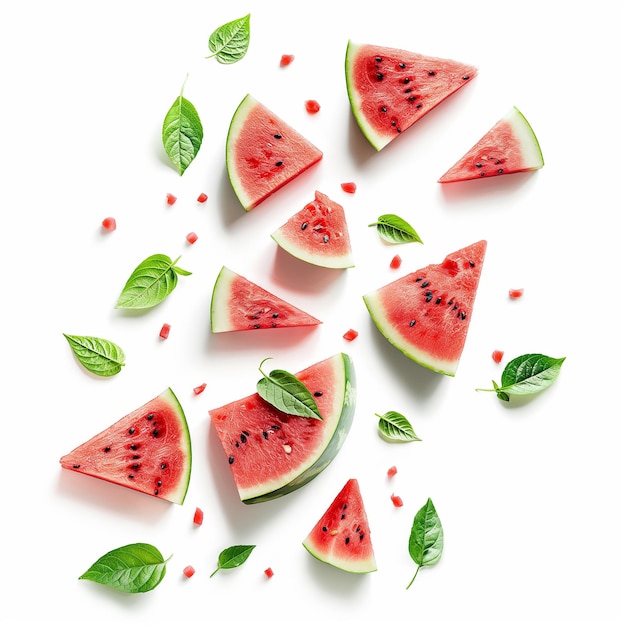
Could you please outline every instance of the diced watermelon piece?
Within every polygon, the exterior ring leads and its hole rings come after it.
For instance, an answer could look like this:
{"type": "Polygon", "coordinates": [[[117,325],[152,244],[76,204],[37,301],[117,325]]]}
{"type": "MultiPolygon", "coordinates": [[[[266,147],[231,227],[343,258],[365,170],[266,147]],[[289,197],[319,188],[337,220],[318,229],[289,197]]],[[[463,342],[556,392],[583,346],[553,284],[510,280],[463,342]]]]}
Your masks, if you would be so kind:
{"type": "Polygon", "coordinates": [[[356,184],[353,182],[344,182],[346,183],[341,183],[341,189],[347,193],[354,194],[356,190],[356,184]]]}
{"type": "Polygon", "coordinates": [[[283,54],[281,57],[280,61],[280,65],[281,67],[285,67],[291,64],[295,58],[294,55],[290,54],[283,54]]]}
{"type": "Polygon", "coordinates": [[[163,339],[167,339],[169,336],[171,328],[171,325],[167,323],[164,323],[160,331],[159,336],[163,339]]]}
{"type": "Polygon", "coordinates": [[[190,566],[186,566],[183,570],[183,573],[185,577],[190,578],[195,574],[195,569],[193,566],[189,565],[190,566]]]}
{"type": "Polygon", "coordinates": [[[197,526],[198,526],[202,525],[204,517],[204,514],[202,510],[198,507],[196,507],[193,518],[193,524],[197,526]]]}
{"type": "Polygon", "coordinates": [[[492,354],[492,359],[497,363],[501,363],[503,356],[503,351],[499,350],[494,350],[492,354]]]}
{"type": "Polygon", "coordinates": [[[169,206],[172,206],[177,201],[177,197],[170,193],[166,194],[166,201],[169,206]]]}
{"type": "Polygon", "coordinates": [[[402,260],[400,256],[401,255],[395,255],[392,259],[390,263],[390,268],[393,269],[397,269],[401,266],[402,260]]]}
{"type": "Polygon", "coordinates": [[[205,390],[207,385],[206,383],[202,383],[201,385],[197,386],[193,389],[195,395],[199,395],[200,394],[205,390]]]}
{"type": "Polygon", "coordinates": [[[343,338],[348,341],[353,341],[358,335],[358,331],[357,331],[353,329],[350,329],[344,333],[343,338]]]}
{"type": "Polygon", "coordinates": [[[396,508],[399,508],[403,506],[403,502],[400,496],[393,494],[392,493],[391,500],[393,504],[396,508]]]}
{"type": "Polygon", "coordinates": [[[524,289],[510,289],[509,292],[509,297],[512,299],[518,299],[522,297],[524,293],[524,289]]]}
{"type": "Polygon", "coordinates": [[[319,103],[315,100],[307,100],[305,101],[305,105],[306,111],[310,114],[315,114],[319,112],[321,107],[319,103]]]}
{"type": "Polygon", "coordinates": [[[112,231],[116,230],[116,222],[115,218],[111,217],[106,217],[102,222],[102,226],[104,229],[108,231],[112,231]]]}

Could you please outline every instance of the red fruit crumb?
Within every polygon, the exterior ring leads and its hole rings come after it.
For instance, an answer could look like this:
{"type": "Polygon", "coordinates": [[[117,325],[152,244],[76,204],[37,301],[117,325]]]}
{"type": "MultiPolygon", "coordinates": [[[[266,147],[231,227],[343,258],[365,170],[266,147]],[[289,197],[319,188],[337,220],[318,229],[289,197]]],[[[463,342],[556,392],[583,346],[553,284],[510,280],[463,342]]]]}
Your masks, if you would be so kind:
{"type": "Polygon", "coordinates": [[[345,182],[347,183],[342,183],[341,186],[342,190],[348,193],[354,194],[356,190],[356,184],[353,182],[345,182]]]}
{"type": "Polygon", "coordinates": [[[353,329],[349,329],[348,331],[344,333],[343,338],[348,341],[352,341],[353,340],[358,336],[358,331],[357,331],[353,329]]]}
{"type": "Polygon", "coordinates": [[[307,112],[311,114],[315,114],[319,112],[320,108],[321,108],[318,102],[314,100],[305,100],[305,105],[307,112]]]}
{"type": "Polygon", "coordinates": [[[187,240],[189,244],[192,244],[196,242],[198,238],[197,234],[194,232],[190,232],[186,237],[187,240]]]}
{"type": "Polygon", "coordinates": [[[193,518],[193,523],[198,526],[202,525],[203,521],[204,515],[203,511],[198,507],[196,507],[193,518]]]}
{"type": "Polygon", "coordinates": [[[392,494],[391,499],[394,505],[394,506],[398,508],[403,506],[403,502],[401,498],[398,496],[394,494],[392,494]]]}
{"type": "Polygon", "coordinates": [[[510,289],[509,292],[509,297],[512,299],[518,299],[518,298],[522,297],[523,293],[524,293],[524,289],[510,289]]]}
{"type": "Polygon", "coordinates": [[[397,467],[394,465],[387,470],[387,475],[390,479],[391,478],[397,474],[397,467]]]}
{"type": "Polygon", "coordinates": [[[500,363],[503,357],[503,351],[499,350],[494,350],[492,354],[493,359],[496,363],[500,363]]]}
{"type": "Polygon", "coordinates": [[[202,203],[206,202],[208,198],[207,194],[205,193],[200,193],[200,194],[197,199],[197,202],[202,203]]]}
{"type": "Polygon", "coordinates": [[[281,55],[280,64],[281,67],[285,67],[289,65],[293,62],[294,58],[294,55],[286,54],[281,55]]]}
{"type": "Polygon", "coordinates": [[[167,323],[164,323],[161,329],[160,333],[160,337],[164,339],[167,339],[169,335],[171,327],[171,325],[167,323]]]}
{"type": "Polygon", "coordinates": [[[191,578],[195,573],[195,569],[190,565],[184,568],[183,573],[187,578],[191,578]]]}
{"type": "Polygon", "coordinates": [[[399,255],[395,255],[392,259],[390,263],[390,268],[394,269],[398,269],[403,261],[399,255]]]}
{"type": "Polygon", "coordinates": [[[168,205],[171,206],[176,202],[177,198],[177,197],[170,193],[169,192],[166,196],[166,200],[168,205]]]}
{"type": "Polygon", "coordinates": [[[263,571],[268,579],[272,577],[273,577],[274,574],[272,568],[268,568],[263,571]]]}
{"type": "Polygon", "coordinates": [[[202,383],[202,384],[198,386],[193,389],[195,395],[198,395],[204,391],[207,385],[205,384],[207,383],[202,383]]]}
{"type": "Polygon", "coordinates": [[[116,230],[116,222],[115,218],[111,217],[106,217],[102,222],[102,226],[104,229],[108,231],[112,231],[116,230]]]}

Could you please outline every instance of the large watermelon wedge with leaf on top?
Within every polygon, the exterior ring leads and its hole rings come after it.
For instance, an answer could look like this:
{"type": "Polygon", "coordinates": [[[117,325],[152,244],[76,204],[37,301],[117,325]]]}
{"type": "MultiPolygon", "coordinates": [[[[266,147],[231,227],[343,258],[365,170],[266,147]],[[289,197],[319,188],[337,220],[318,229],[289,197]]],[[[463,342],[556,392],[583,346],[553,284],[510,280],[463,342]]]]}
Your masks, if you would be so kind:
{"type": "Polygon", "coordinates": [[[219,273],[214,286],[211,305],[211,331],[217,333],[257,329],[296,327],[319,325],[321,321],[239,274],[224,266],[219,273]]]}
{"type": "Polygon", "coordinates": [[[345,60],[345,71],[347,90],[353,114],[364,135],[375,149],[379,151],[404,132],[430,111],[473,79],[478,70],[473,66],[453,60],[429,56],[399,49],[349,41],[347,46],[345,60]]]}
{"type": "Polygon", "coordinates": [[[538,140],[531,126],[520,110],[514,107],[504,116],[462,157],[444,174],[439,178],[438,183],[448,183],[537,170],[543,167],[544,160],[538,140]]]}
{"type": "Polygon", "coordinates": [[[441,263],[429,265],[408,274],[364,296],[364,301],[375,324],[388,341],[412,360],[436,372],[451,376],[455,375],[465,344],[483,265],[487,242],[483,240],[447,255],[441,263]]]}
{"type": "Polygon", "coordinates": [[[371,537],[370,527],[358,481],[350,478],[302,543],[308,552],[320,561],[349,572],[362,574],[376,571],[377,567],[371,537]]]}
{"type": "Polygon", "coordinates": [[[303,136],[248,93],[237,108],[231,120],[226,143],[226,167],[233,190],[245,210],[249,211],[322,159],[323,153],[303,136]]]}
{"type": "Polygon", "coordinates": [[[271,236],[279,246],[293,256],[305,262],[322,267],[337,269],[344,269],[353,267],[354,263],[348,227],[343,207],[323,193],[316,191],[314,199],[289,218],[287,222],[273,232],[271,236]]]}
{"type": "Polygon", "coordinates": [[[63,468],[97,478],[181,505],[187,493],[191,470],[191,443],[187,422],[182,408],[173,391],[169,387],[158,396],[144,404],[62,457],[60,463],[63,468]]]}
{"type": "Polygon", "coordinates": [[[307,484],[329,465],[341,448],[349,432],[355,411],[356,385],[354,367],[351,359],[347,354],[339,353],[294,374],[308,389],[315,398],[322,420],[286,414],[267,402],[256,393],[209,411],[211,422],[218,436],[241,500],[247,505],[281,497],[307,484]]]}

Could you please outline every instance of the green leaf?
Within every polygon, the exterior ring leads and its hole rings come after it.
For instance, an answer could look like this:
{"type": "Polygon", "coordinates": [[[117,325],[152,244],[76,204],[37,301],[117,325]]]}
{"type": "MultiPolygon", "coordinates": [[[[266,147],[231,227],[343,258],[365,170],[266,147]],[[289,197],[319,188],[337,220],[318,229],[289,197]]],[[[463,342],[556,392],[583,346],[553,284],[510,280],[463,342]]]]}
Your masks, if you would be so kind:
{"type": "Polygon", "coordinates": [[[183,88],[165,116],[162,129],[162,142],[168,157],[181,176],[198,154],[203,140],[203,127],[199,116],[193,104],[183,96],[184,83],[183,88]]]}
{"type": "Polygon", "coordinates": [[[271,356],[262,361],[258,370],[263,374],[263,378],[257,382],[257,391],[260,396],[279,410],[287,414],[292,415],[322,420],[316,401],[305,385],[292,374],[284,370],[272,370],[268,376],[262,371],[262,366],[271,356]]]}
{"type": "Polygon", "coordinates": [[[509,401],[509,395],[529,395],[537,393],[552,385],[558,377],[565,358],[553,358],[537,353],[520,356],[512,360],[505,366],[501,378],[501,386],[493,381],[493,389],[476,389],[480,391],[495,391],[498,398],[504,401],[509,401]]]}
{"type": "Polygon", "coordinates": [[[124,365],[125,356],[122,348],[113,342],[106,339],[90,336],[84,336],[70,335],[63,333],[79,362],[89,371],[99,376],[108,377],[119,373],[124,365]]]}
{"type": "Polygon", "coordinates": [[[400,217],[394,214],[384,214],[379,217],[377,221],[368,226],[376,226],[378,233],[381,238],[389,243],[396,244],[414,242],[423,243],[418,234],[410,224],[400,217]]]}
{"type": "Polygon", "coordinates": [[[439,517],[432,501],[429,497],[427,503],[416,513],[413,523],[408,546],[409,554],[418,567],[413,577],[407,586],[407,590],[411,585],[421,567],[436,565],[442,556],[444,541],[443,528],[439,517]]]}
{"type": "Polygon", "coordinates": [[[383,415],[375,414],[379,419],[378,425],[379,435],[385,440],[389,442],[398,442],[421,441],[416,435],[411,424],[404,415],[394,411],[389,411],[383,415]]]}
{"type": "Polygon", "coordinates": [[[218,561],[218,566],[209,577],[211,577],[221,569],[230,569],[238,567],[246,561],[255,547],[255,545],[235,545],[225,549],[219,554],[218,561]]]}
{"type": "Polygon", "coordinates": [[[126,593],[144,593],[152,590],[160,583],[166,572],[166,562],[157,548],[147,543],[136,543],[112,550],[100,558],[79,578],[102,584],[126,593]]]}
{"type": "Polygon", "coordinates": [[[209,47],[213,54],[206,57],[209,58],[215,57],[221,64],[232,64],[242,59],[247,52],[250,39],[250,14],[227,23],[217,28],[210,36],[208,43],[209,47]]]}
{"type": "Polygon", "coordinates": [[[180,257],[173,261],[167,255],[157,254],[149,257],[139,264],[132,273],[126,283],[116,303],[116,308],[127,309],[147,309],[155,306],[167,297],[176,287],[179,275],[187,276],[192,273],[175,266],[180,257]]]}

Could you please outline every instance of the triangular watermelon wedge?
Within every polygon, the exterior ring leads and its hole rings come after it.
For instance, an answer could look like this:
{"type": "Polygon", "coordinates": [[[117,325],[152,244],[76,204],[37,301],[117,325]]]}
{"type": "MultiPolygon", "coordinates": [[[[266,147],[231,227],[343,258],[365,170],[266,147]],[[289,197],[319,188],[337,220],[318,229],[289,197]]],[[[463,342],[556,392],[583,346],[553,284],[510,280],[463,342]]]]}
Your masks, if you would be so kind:
{"type": "Polygon", "coordinates": [[[345,73],[348,94],[353,114],[363,133],[375,149],[379,151],[404,132],[435,107],[474,78],[478,72],[475,67],[453,60],[437,58],[399,49],[348,41],[345,60],[345,73]]]}
{"type": "Polygon", "coordinates": [[[310,202],[302,209],[295,214],[271,235],[278,245],[293,256],[308,263],[322,267],[338,269],[343,269],[353,267],[354,263],[348,227],[343,207],[321,192],[316,191],[314,200],[310,202]]]}
{"type": "Polygon", "coordinates": [[[125,416],[60,459],[63,468],[94,477],[178,504],[183,504],[189,483],[191,470],[191,441],[187,423],[182,407],[172,390],[168,388],[158,396],[125,416]]]}
{"type": "Polygon", "coordinates": [[[483,264],[487,242],[482,240],[446,256],[442,263],[427,266],[394,281],[364,296],[364,301],[375,324],[388,341],[412,360],[438,373],[454,376],[465,344],[483,264]]]}
{"type": "Polygon", "coordinates": [[[358,481],[354,478],[348,480],[319,521],[304,540],[303,545],[309,553],[322,562],[352,573],[369,573],[377,570],[369,525],[358,481]]]}
{"type": "Polygon", "coordinates": [[[219,273],[214,286],[211,305],[211,329],[213,333],[261,329],[308,326],[319,325],[321,321],[230,269],[224,266],[219,273]]]}
{"type": "Polygon", "coordinates": [[[259,205],[264,200],[309,168],[321,160],[323,153],[309,141],[248,93],[240,103],[231,120],[226,143],[226,163],[228,175],[233,189],[244,209],[248,211],[259,205]]]}
{"type": "Polygon", "coordinates": [[[537,170],[543,167],[544,163],[542,152],[535,134],[527,120],[517,108],[515,106],[504,116],[460,159],[444,175],[439,178],[439,183],[448,183],[537,170]]]}

